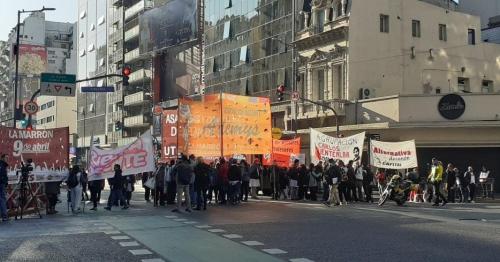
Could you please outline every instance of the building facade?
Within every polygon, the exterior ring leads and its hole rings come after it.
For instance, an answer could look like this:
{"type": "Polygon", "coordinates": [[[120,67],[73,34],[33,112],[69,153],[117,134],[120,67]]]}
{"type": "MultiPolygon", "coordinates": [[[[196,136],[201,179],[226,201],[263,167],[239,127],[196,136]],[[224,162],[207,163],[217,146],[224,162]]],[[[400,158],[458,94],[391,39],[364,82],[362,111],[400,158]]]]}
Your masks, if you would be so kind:
{"type": "Polygon", "coordinates": [[[12,106],[11,101],[7,100],[10,98],[11,86],[9,81],[10,53],[10,47],[6,41],[0,41],[0,125],[5,126],[13,126],[10,119],[12,116],[12,106]]]}

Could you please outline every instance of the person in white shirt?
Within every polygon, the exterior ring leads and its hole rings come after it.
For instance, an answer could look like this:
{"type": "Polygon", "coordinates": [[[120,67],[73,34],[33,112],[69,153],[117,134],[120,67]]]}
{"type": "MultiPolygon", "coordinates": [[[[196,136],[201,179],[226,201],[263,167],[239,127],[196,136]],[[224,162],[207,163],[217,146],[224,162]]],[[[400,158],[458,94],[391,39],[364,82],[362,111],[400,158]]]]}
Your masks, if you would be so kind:
{"type": "Polygon", "coordinates": [[[482,166],[482,169],[480,173],[479,180],[482,192],[483,198],[485,198],[489,195],[488,192],[488,186],[487,184],[490,173],[490,171],[484,166],[482,166]]]}

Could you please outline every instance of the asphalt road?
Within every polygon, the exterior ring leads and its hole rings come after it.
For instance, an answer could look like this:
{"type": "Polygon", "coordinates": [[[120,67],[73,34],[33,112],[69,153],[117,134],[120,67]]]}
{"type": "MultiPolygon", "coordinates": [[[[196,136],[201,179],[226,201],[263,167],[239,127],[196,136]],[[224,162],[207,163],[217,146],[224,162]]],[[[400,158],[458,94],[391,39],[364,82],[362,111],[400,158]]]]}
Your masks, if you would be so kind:
{"type": "Polygon", "coordinates": [[[381,208],[370,204],[355,204],[345,207],[329,208],[317,203],[295,203],[264,200],[244,203],[239,206],[221,206],[211,207],[206,211],[178,214],[170,212],[172,207],[156,208],[142,200],[142,192],[137,192],[134,197],[131,209],[106,211],[101,208],[96,212],[90,211],[75,216],[67,213],[65,203],[59,205],[60,214],[39,219],[31,218],[0,224],[0,261],[183,261],[398,261],[497,261],[500,256],[500,203],[453,205],[435,208],[427,204],[410,204],[401,208],[390,202],[381,208]]]}

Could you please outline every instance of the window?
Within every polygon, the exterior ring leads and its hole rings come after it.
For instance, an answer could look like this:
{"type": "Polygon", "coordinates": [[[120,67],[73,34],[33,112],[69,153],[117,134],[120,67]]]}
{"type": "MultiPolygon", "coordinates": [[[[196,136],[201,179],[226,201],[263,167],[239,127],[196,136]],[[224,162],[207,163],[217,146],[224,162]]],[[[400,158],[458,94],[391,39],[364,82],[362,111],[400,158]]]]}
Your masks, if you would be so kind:
{"type": "Polygon", "coordinates": [[[468,44],[470,45],[474,45],[476,44],[475,37],[475,29],[468,29],[468,44]]]}
{"type": "Polygon", "coordinates": [[[232,37],[231,32],[231,21],[227,21],[226,23],[225,21],[223,35],[223,39],[226,39],[232,37]]]}
{"type": "Polygon", "coordinates": [[[463,92],[466,93],[470,93],[470,82],[468,78],[459,77],[458,80],[458,90],[463,92]]]}
{"type": "Polygon", "coordinates": [[[493,91],[493,81],[489,80],[482,80],[482,90],[481,88],[482,93],[492,93],[493,91]]]}
{"type": "Polygon", "coordinates": [[[445,24],[439,24],[439,40],[443,41],[447,41],[447,29],[445,24]]]}
{"type": "Polygon", "coordinates": [[[55,64],[55,60],[49,59],[48,62],[50,64],[55,64]]]}
{"type": "Polygon", "coordinates": [[[53,50],[49,50],[48,53],[50,55],[55,55],[55,51],[53,50]]]}
{"type": "Polygon", "coordinates": [[[240,52],[240,64],[248,63],[248,46],[242,46],[240,52]]]}
{"type": "Polygon", "coordinates": [[[412,20],[412,36],[418,38],[422,37],[421,36],[421,28],[420,21],[418,20],[412,20]]]}
{"type": "Polygon", "coordinates": [[[317,70],[313,71],[313,83],[315,83],[313,91],[313,99],[318,100],[324,100],[325,98],[324,94],[325,92],[325,71],[322,69],[317,70]]]}
{"type": "Polygon", "coordinates": [[[389,16],[387,15],[381,14],[380,17],[380,32],[385,33],[389,33],[389,16]]]}
{"type": "Polygon", "coordinates": [[[50,122],[54,121],[54,116],[50,116],[46,118],[46,123],[50,123],[50,122]]]}
{"type": "Polygon", "coordinates": [[[41,107],[41,110],[45,110],[47,108],[47,104],[43,104],[41,107]]]}

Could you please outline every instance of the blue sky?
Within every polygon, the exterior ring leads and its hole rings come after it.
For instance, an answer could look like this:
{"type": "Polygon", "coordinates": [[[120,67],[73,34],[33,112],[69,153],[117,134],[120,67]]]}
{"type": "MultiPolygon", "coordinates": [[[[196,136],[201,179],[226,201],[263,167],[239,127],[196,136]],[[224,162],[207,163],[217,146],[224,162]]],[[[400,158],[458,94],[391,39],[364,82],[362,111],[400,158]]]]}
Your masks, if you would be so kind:
{"type": "MultiPolygon", "coordinates": [[[[0,27],[0,40],[7,40],[10,30],[17,24],[17,11],[22,9],[27,10],[37,10],[42,8],[42,6],[56,8],[56,10],[46,12],[46,20],[50,21],[65,22],[76,22],[77,18],[77,8],[78,0],[1,0],[2,4],[0,8],[0,16],[1,20],[0,27]]],[[[27,15],[27,14],[21,15],[21,22],[27,15]]],[[[98,0],[102,2],[107,0],[98,0]]]]}

